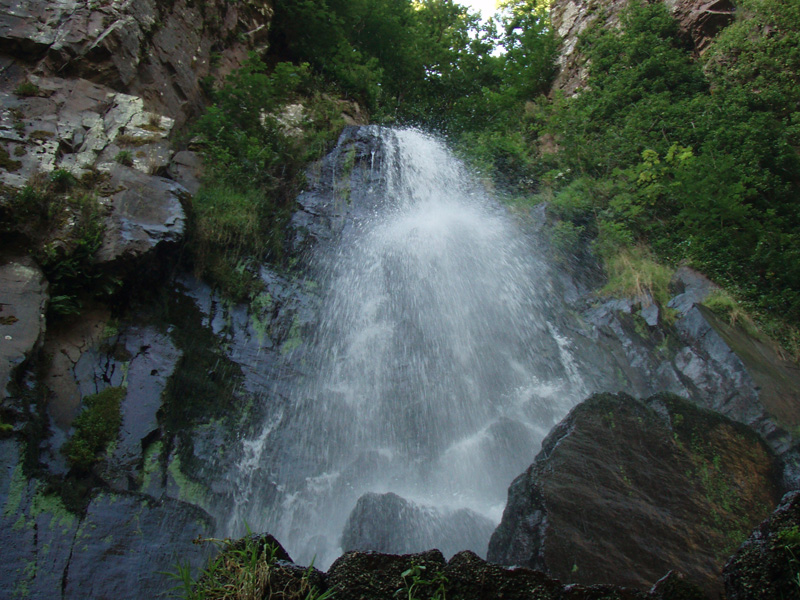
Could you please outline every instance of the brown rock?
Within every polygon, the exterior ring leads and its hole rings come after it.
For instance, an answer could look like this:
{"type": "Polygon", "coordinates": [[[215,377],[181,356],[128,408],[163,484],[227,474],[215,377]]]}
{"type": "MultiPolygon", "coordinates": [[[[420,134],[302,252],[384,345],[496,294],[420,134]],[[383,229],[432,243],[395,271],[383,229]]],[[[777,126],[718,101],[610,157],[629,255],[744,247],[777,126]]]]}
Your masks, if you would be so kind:
{"type": "Polygon", "coordinates": [[[489,559],[507,565],[522,565],[544,571],[565,582],[604,583],[647,589],[670,569],[679,569],[691,581],[713,595],[721,590],[721,566],[751,528],[770,512],[780,496],[776,464],[769,448],[748,428],[672,395],[659,395],[642,402],[625,395],[597,394],[577,407],[551,432],[533,466],[512,483],[503,520],[490,541],[489,559]]]}

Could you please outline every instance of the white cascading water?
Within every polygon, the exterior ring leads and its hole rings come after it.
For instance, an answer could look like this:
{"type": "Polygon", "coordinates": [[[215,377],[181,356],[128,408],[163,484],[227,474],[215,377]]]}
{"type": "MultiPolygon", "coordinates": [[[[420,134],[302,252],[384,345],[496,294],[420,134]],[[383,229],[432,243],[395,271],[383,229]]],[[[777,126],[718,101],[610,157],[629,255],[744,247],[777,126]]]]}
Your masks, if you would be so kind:
{"type": "MultiPolygon", "coordinates": [[[[381,163],[383,185],[370,216],[349,227],[335,245],[314,258],[327,279],[320,282],[323,304],[319,328],[306,358],[309,375],[297,381],[287,409],[270,417],[259,436],[245,442],[245,456],[240,467],[240,496],[232,527],[247,521],[252,530],[273,532],[297,562],[325,568],[342,552],[342,533],[351,512],[362,494],[392,492],[418,506],[429,522],[465,508],[482,521],[500,522],[509,483],[533,461],[544,435],[586,392],[571,361],[568,343],[548,320],[549,283],[545,264],[505,210],[495,202],[439,140],[418,131],[381,129],[385,157],[381,163]]],[[[488,530],[467,524],[458,542],[470,547],[452,548],[445,529],[432,528],[428,547],[472,550],[485,557],[488,530]]]]}

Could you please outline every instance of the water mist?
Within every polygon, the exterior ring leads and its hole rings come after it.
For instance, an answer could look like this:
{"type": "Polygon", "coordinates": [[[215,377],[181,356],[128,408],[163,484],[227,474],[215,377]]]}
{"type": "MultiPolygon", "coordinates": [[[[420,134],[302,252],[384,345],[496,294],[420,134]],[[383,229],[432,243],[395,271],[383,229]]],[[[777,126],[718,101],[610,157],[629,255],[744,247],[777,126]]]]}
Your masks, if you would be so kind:
{"type": "Polygon", "coordinates": [[[439,140],[418,131],[369,128],[374,144],[364,168],[371,170],[371,189],[353,191],[346,199],[332,191],[328,204],[346,207],[347,219],[333,240],[317,246],[311,261],[322,300],[317,328],[304,353],[285,408],[270,412],[258,435],[244,442],[244,458],[239,466],[238,503],[230,527],[240,529],[245,520],[253,530],[273,532],[297,562],[326,568],[342,551],[364,539],[382,539],[380,550],[409,551],[438,547],[448,554],[468,548],[484,556],[492,526],[499,521],[510,481],[531,463],[545,434],[586,391],[570,362],[569,347],[548,318],[548,270],[516,223],[439,140]]]}

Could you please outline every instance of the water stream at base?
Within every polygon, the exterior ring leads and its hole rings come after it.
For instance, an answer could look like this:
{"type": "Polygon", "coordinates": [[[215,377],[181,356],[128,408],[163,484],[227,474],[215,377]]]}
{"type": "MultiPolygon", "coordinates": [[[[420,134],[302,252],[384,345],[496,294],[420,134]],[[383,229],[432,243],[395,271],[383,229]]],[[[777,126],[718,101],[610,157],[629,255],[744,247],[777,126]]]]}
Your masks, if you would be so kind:
{"type": "Polygon", "coordinates": [[[320,284],[323,301],[319,324],[304,370],[312,375],[297,379],[286,408],[271,415],[259,434],[245,443],[238,481],[240,503],[231,517],[231,529],[241,529],[245,520],[252,530],[273,532],[297,562],[325,568],[342,552],[342,533],[348,527],[350,541],[366,529],[386,528],[394,548],[422,550],[437,546],[447,554],[466,548],[485,556],[489,532],[483,524],[499,522],[510,481],[531,463],[545,434],[583,395],[585,388],[571,360],[568,343],[549,320],[549,285],[546,265],[506,211],[494,201],[439,140],[415,130],[380,129],[380,186],[367,207],[336,243],[319,250],[313,261],[325,278],[320,284]],[[348,518],[360,498],[368,493],[394,493],[417,507],[413,534],[394,523],[362,523],[348,518]]]}

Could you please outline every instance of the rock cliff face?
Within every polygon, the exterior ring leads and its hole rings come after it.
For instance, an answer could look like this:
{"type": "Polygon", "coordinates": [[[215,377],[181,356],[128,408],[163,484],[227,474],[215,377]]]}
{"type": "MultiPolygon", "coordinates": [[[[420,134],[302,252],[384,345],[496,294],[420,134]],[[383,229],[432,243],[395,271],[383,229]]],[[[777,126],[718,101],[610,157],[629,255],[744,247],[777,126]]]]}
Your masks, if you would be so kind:
{"type": "Polygon", "coordinates": [[[182,123],[203,107],[204,99],[201,83],[205,76],[219,78],[238,65],[251,49],[265,49],[272,9],[270,0],[249,0],[233,3],[216,0],[210,2],[135,0],[107,3],[78,0],[58,0],[54,2],[3,0],[0,4],[0,45],[7,56],[4,71],[9,80],[30,70],[38,76],[60,75],[69,79],[84,80],[141,98],[147,110],[163,114],[182,123]]]}
{"type": "MultiPolygon", "coordinates": [[[[577,92],[585,83],[588,72],[587,59],[581,54],[578,44],[579,36],[591,25],[609,28],[619,27],[621,10],[627,5],[627,1],[607,0],[555,0],[551,7],[551,18],[555,29],[562,39],[561,49],[557,60],[559,71],[553,86],[553,90],[561,90],[568,96],[577,92]]],[[[719,30],[732,21],[734,13],[734,4],[729,0],[663,0],[678,21],[681,29],[692,42],[697,53],[702,53],[719,30]]]]}
{"type": "Polygon", "coordinates": [[[756,435],[745,427],[674,396],[660,394],[640,403],[625,395],[596,395],[575,408],[547,437],[533,466],[512,483],[502,522],[490,541],[488,559],[506,565],[520,565],[542,570],[565,582],[618,584],[646,590],[671,569],[677,569],[712,595],[721,591],[721,568],[728,556],[778,501],[780,488],[772,453],[756,435]]]}

